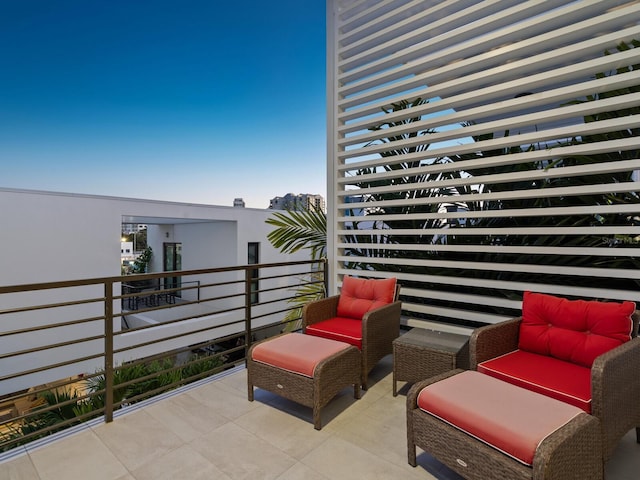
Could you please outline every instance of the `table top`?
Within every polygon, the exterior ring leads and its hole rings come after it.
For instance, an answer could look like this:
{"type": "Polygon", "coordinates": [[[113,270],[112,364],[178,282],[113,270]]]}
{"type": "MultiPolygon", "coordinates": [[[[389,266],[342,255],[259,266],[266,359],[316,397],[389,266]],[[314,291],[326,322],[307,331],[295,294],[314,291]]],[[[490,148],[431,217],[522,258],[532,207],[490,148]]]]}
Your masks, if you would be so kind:
{"type": "Polygon", "coordinates": [[[435,350],[456,353],[468,342],[470,336],[427,329],[417,328],[413,328],[395,339],[394,343],[407,345],[411,345],[426,348],[430,348],[435,350]]]}

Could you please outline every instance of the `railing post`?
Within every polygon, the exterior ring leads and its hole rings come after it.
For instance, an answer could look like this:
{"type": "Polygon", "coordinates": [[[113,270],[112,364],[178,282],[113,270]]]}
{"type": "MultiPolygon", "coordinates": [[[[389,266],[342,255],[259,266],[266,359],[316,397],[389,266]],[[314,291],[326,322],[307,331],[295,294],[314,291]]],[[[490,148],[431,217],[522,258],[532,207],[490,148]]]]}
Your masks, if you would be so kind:
{"type": "Polygon", "coordinates": [[[253,276],[253,270],[256,268],[250,267],[245,268],[245,364],[246,366],[248,352],[251,345],[252,332],[251,311],[251,292],[253,276]]]}
{"type": "Polygon", "coordinates": [[[114,383],[113,360],[113,285],[113,281],[107,280],[104,285],[105,291],[105,306],[104,310],[105,314],[105,356],[104,363],[105,385],[105,410],[104,412],[105,422],[113,422],[113,401],[114,397],[113,392],[114,383]]]}
{"type": "Polygon", "coordinates": [[[324,291],[325,297],[329,297],[329,282],[328,267],[327,269],[328,262],[326,258],[322,258],[323,269],[324,291]]]}

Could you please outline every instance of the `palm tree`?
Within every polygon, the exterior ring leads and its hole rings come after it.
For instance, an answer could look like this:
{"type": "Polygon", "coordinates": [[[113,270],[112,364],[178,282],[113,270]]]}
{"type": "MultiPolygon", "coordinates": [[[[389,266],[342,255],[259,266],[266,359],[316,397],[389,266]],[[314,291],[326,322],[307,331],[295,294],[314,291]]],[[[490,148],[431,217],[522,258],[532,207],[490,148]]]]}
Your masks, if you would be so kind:
{"type": "MultiPolygon", "coordinates": [[[[606,237],[599,235],[563,235],[553,234],[553,228],[559,225],[570,227],[635,225],[639,221],[632,216],[618,213],[608,214],[576,214],[559,216],[497,217],[469,218],[463,228],[492,228],[497,234],[477,236],[470,240],[464,236],[452,237],[450,243],[498,244],[508,246],[560,246],[580,249],[606,246],[611,247],[611,255],[607,257],[595,257],[583,255],[541,255],[528,257],[521,255],[511,258],[504,254],[477,253],[455,254],[458,259],[463,258],[477,262],[497,262],[542,263],[559,266],[586,267],[597,265],[620,269],[637,270],[640,265],[636,257],[617,256],[615,250],[635,245],[636,241],[631,235],[613,235],[606,237]],[[504,235],[497,233],[510,227],[548,227],[550,233],[528,236],[504,235]]],[[[542,196],[533,198],[472,202],[465,203],[470,211],[542,209],[546,207],[624,204],[640,204],[640,195],[635,191],[619,193],[584,193],[578,196],[542,196]]],[[[543,161],[511,165],[467,168],[466,175],[482,177],[518,171],[550,170],[599,163],[611,163],[638,158],[639,150],[625,150],[577,156],[561,156],[552,162],[543,161]]],[[[615,184],[633,182],[633,171],[614,171],[596,175],[551,176],[546,179],[527,179],[514,183],[483,184],[482,189],[484,193],[506,191],[546,189],[594,184],[615,184]]],[[[625,130],[586,135],[557,143],[553,148],[640,136],[640,130],[630,128],[625,130]]],[[[510,146],[499,150],[482,151],[448,157],[453,162],[480,160],[485,158],[549,148],[553,145],[510,146]]],[[[626,94],[640,92],[640,84],[622,89],[605,92],[601,92],[568,102],[567,105],[590,102],[626,94]]],[[[533,281],[531,273],[467,271],[464,275],[479,277],[508,279],[512,281],[533,281]]],[[[627,109],[596,113],[583,118],[584,123],[607,119],[640,114],[640,107],[631,106],[627,109]]],[[[598,288],[604,279],[596,277],[576,277],[571,280],[572,284],[598,288]]],[[[568,281],[564,274],[561,279],[552,274],[537,274],[537,281],[550,284],[568,281]]],[[[620,74],[638,70],[639,65],[630,65],[609,73],[599,73],[597,77],[620,74]]],[[[607,279],[608,285],[615,285],[619,288],[629,288],[629,279],[607,279]]],[[[633,40],[630,45],[622,43],[615,48],[620,51],[640,47],[640,41],[633,40]]],[[[473,138],[476,142],[493,139],[494,133],[473,138]]],[[[460,195],[471,193],[462,186],[459,190],[460,195]]],[[[453,258],[453,254],[448,255],[443,258],[453,258]]],[[[508,130],[502,136],[510,135],[508,130]]],[[[634,280],[633,289],[638,284],[634,280]]]]}
{"type": "MultiPolygon", "coordinates": [[[[326,255],[327,237],[327,223],[326,214],[319,208],[313,206],[305,210],[288,210],[275,212],[273,217],[267,219],[266,223],[275,227],[267,236],[270,243],[282,253],[290,254],[303,250],[310,250],[312,260],[319,261],[326,255]]],[[[297,287],[295,297],[288,301],[296,307],[288,312],[283,321],[288,325],[284,328],[289,331],[296,330],[301,327],[301,312],[304,305],[312,301],[322,298],[326,295],[323,272],[311,272],[308,277],[301,280],[301,285],[297,287]]]]}
{"type": "Polygon", "coordinates": [[[319,260],[325,255],[327,242],[326,233],[326,214],[320,209],[313,206],[305,210],[288,210],[275,212],[272,218],[267,219],[265,223],[276,227],[267,237],[271,244],[276,248],[280,249],[281,253],[291,254],[303,249],[310,249],[312,260],[319,260]]]}

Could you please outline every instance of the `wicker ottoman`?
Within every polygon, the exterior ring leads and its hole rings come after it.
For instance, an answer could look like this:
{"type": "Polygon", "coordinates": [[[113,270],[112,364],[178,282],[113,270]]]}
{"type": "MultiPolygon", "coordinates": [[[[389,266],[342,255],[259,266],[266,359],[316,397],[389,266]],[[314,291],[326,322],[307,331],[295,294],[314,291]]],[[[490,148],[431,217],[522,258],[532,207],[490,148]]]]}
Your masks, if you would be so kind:
{"type": "Polygon", "coordinates": [[[360,352],[357,348],[346,343],[299,333],[287,333],[252,345],[247,356],[248,382],[248,400],[254,401],[254,387],[261,388],[313,409],[314,429],[321,430],[321,420],[320,411],[336,394],[349,385],[354,385],[354,398],[360,399],[361,377],[361,361],[360,352]]]}
{"type": "Polygon", "coordinates": [[[603,467],[599,420],[575,407],[473,371],[454,370],[415,384],[407,395],[407,425],[408,459],[410,465],[416,466],[416,445],[467,479],[476,479],[595,480],[603,478],[603,467]]]}

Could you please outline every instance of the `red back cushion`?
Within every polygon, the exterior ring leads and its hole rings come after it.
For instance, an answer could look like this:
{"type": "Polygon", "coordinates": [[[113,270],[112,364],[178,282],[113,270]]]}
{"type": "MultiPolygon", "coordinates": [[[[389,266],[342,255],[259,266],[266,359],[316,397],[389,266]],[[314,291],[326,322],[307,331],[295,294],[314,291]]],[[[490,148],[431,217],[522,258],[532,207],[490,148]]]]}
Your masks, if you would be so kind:
{"type": "Polygon", "coordinates": [[[621,303],[578,300],[570,300],[540,293],[525,292],[523,297],[522,320],[518,345],[521,350],[547,355],[590,368],[596,357],[630,340],[632,332],[632,321],[631,316],[635,310],[635,303],[627,301],[621,303]]]}
{"type": "Polygon", "coordinates": [[[337,312],[337,317],[344,317],[356,319],[361,319],[369,311],[394,301],[396,282],[396,278],[384,279],[367,279],[345,276],[343,282],[338,303],[337,312]]]}

